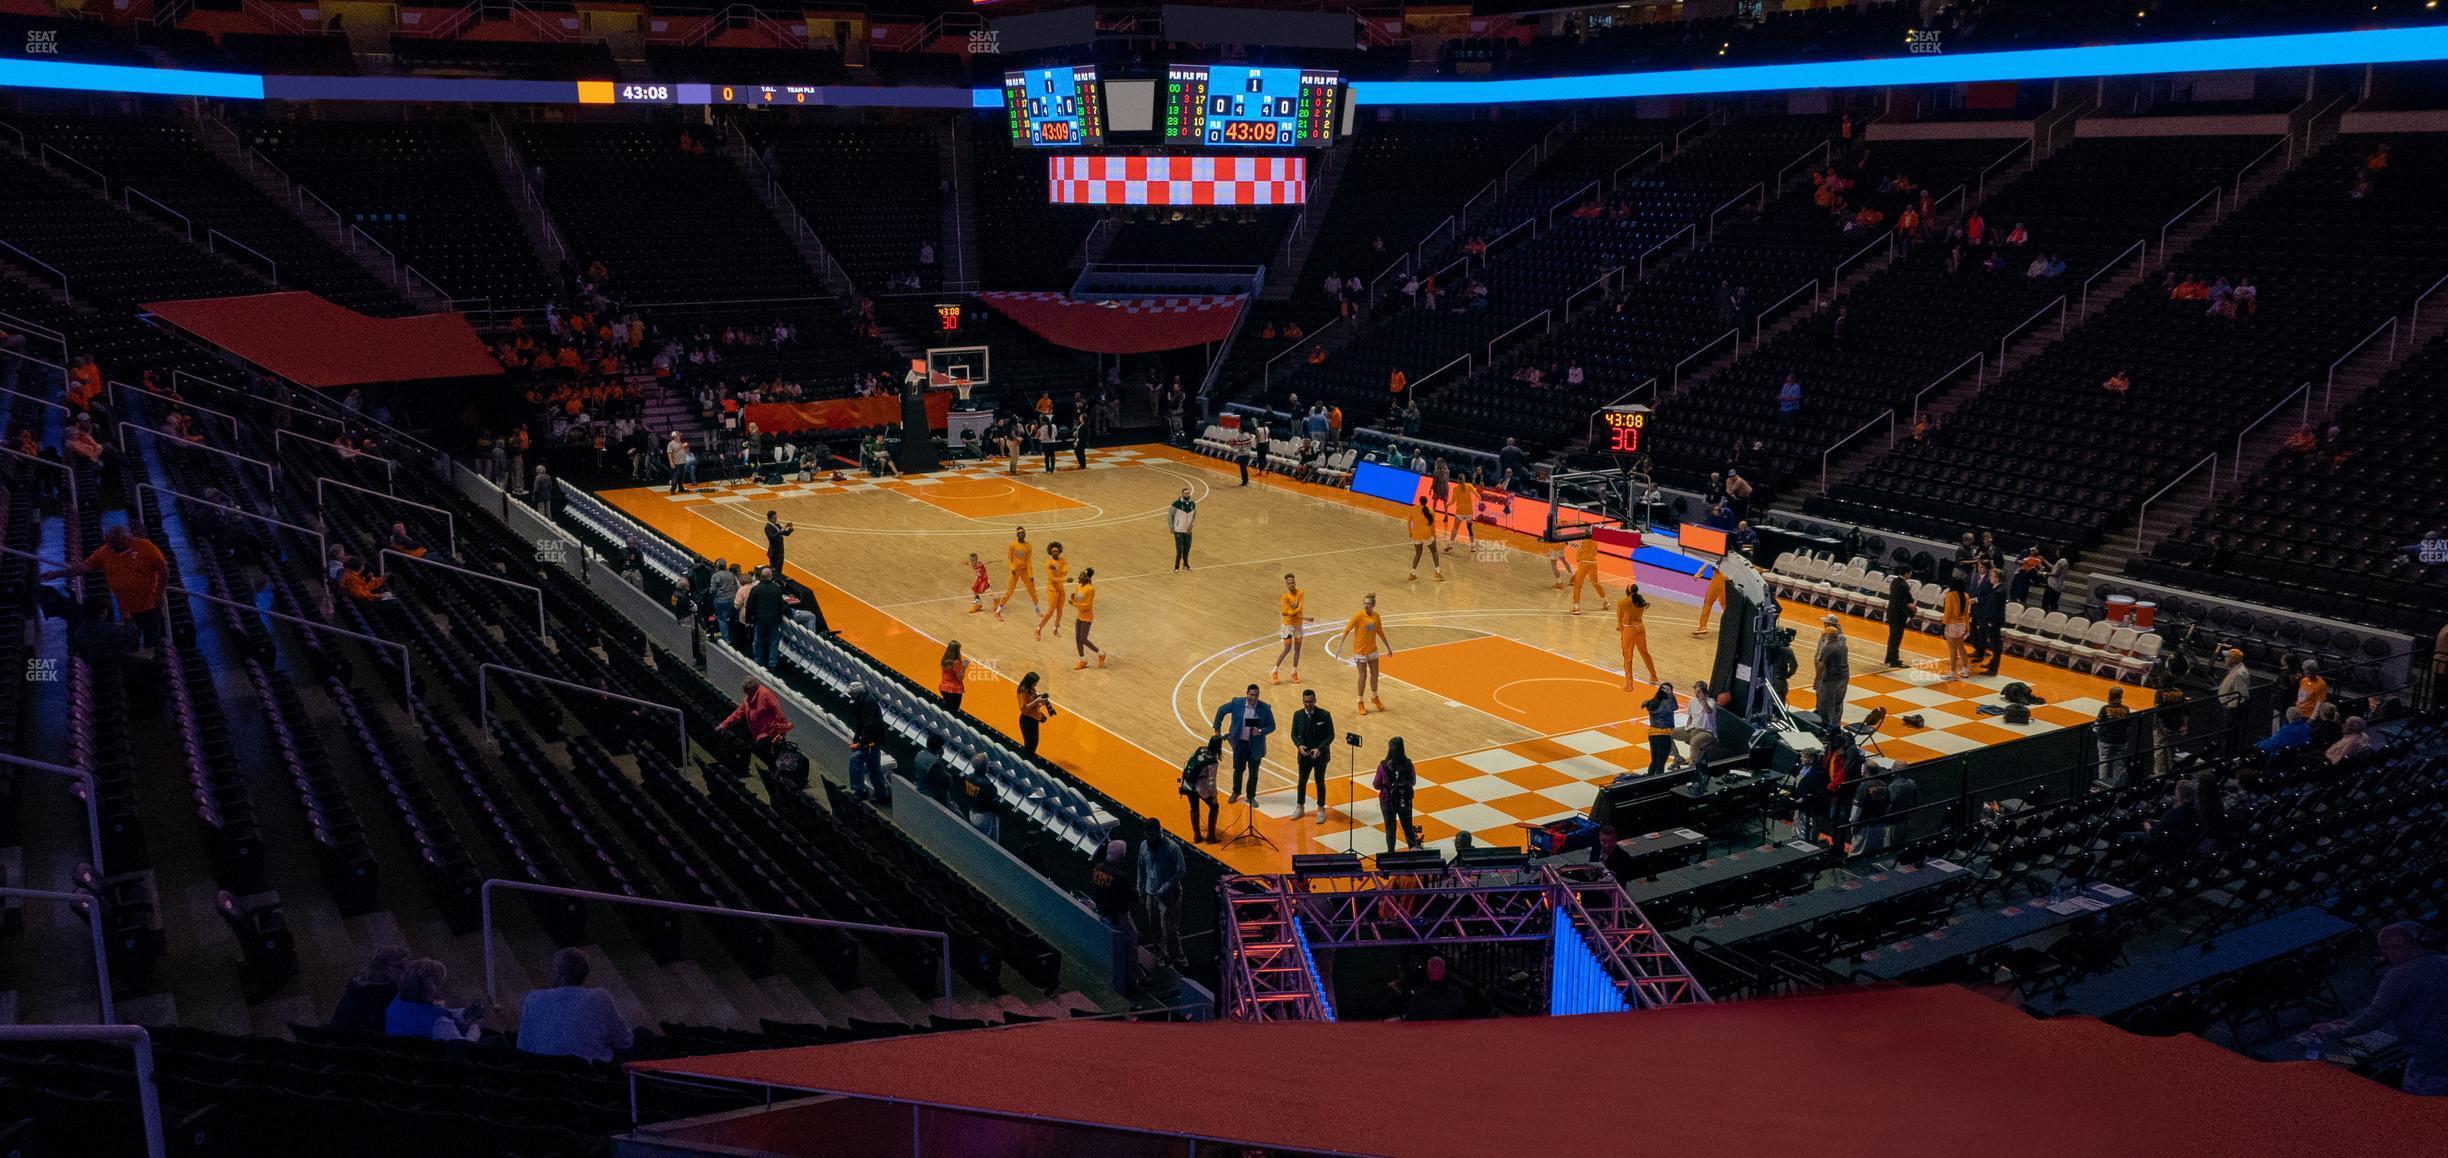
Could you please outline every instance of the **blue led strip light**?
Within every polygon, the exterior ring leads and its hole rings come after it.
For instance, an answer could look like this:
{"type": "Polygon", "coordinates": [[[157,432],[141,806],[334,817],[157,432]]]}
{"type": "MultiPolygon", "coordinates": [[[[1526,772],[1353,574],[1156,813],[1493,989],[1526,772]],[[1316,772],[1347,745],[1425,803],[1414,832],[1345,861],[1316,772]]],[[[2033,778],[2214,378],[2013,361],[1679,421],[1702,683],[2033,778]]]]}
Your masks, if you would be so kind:
{"type": "Polygon", "coordinates": [[[0,59],[0,87],[40,88],[248,100],[263,99],[265,79],[259,75],[23,59],[0,59]]]}
{"type": "Polygon", "coordinates": [[[1286,910],[1290,915],[1290,924],[1301,955],[1301,961],[1311,987],[1317,994],[1324,1021],[1331,1023],[1337,1020],[1332,997],[1327,991],[1316,966],[1309,942],[1302,925],[1297,906],[1286,901],[1286,910]]]}
{"type": "Polygon", "coordinates": [[[1626,995],[1572,921],[1569,910],[1559,905],[1554,911],[1551,944],[1549,1016],[1629,1011],[1631,1007],[1626,995]]]}
{"type": "Polygon", "coordinates": [[[1553,78],[1470,81],[1350,81],[1351,99],[1361,105],[1478,105],[1810,89],[1940,84],[2448,60],[2448,27],[2425,27],[1948,55],[1911,55],[1872,60],[1664,71],[1553,78]]]}

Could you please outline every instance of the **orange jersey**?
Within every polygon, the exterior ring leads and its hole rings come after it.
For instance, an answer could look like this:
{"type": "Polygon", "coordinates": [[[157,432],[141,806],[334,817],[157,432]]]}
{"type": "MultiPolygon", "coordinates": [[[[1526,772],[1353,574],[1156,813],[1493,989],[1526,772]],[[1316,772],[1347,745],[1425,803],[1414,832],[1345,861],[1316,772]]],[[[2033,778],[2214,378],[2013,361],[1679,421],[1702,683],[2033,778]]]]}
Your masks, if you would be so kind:
{"type": "Polygon", "coordinates": [[[1050,586],[1059,587],[1067,580],[1069,565],[1065,558],[1050,556],[1046,565],[1046,574],[1050,586]]]}
{"type": "Polygon", "coordinates": [[[1409,538],[1414,541],[1426,541],[1434,537],[1434,516],[1421,510],[1418,506],[1413,506],[1409,516],[1409,538]]]}
{"type": "Polygon", "coordinates": [[[1015,541],[1007,548],[1007,558],[1009,570],[1016,574],[1026,573],[1030,570],[1033,557],[1033,548],[1025,542],[1015,541]]]}
{"type": "Polygon", "coordinates": [[[1077,587],[1069,598],[1075,609],[1075,616],[1078,621],[1084,623],[1093,621],[1096,590],[1093,582],[1084,582],[1077,587]]]}
{"type": "Polygon", "coordinates": [[[1452,511],[1456,516],[1466,520],[1474,518],[1478,500],[1478,492],[1476,488],[1467,483],[1455,484],[1451,493],[1449,504],[1452,511]]]}
{"type": "Polygon", "coordinates": [[[1350,654],[1357,658],[1367,658],[1377,655],[1384,636],[1381,617],[1375,612],[1363,610],[1355,613],[1347,623],[1344,632],[1350,644],[1350,654]]]}
{"type": "Polygon", "coordinates": [[[1616,620],[1619,632],[1629,634],[1645,631],[1645,609],[1634,602],[1629,596],[1618,598],[1615,605],[1616,620]]]}
{"type": "Polygon", "coordinates": [[[1286,592],[1279,597],[1279,608],[1283,625],[1288,626],[1298,626],[1302,622],[1305,605],[1305,595],[1294,589],[1286,592]]]}
{"type": "Polygon", "coordinates": [[[1593,537],[1585,537],[1579,541],[1575,548],[1574,558],[1577,568],[1594,570],[1600,554],[1598,542],[1593,537]]]}

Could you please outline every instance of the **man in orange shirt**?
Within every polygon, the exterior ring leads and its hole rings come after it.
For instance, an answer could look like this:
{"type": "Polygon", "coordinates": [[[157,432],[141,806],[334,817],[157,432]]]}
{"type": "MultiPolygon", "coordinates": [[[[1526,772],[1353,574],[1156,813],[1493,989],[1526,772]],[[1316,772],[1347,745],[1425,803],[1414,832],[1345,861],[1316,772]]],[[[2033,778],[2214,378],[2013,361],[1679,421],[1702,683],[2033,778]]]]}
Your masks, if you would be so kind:
{"type": "Polygon", "coordinates": [[[132,534],[125,525],[113,525],[104,532],[102,544],[80,564],[41,573],[42,580],[96,573],[101,574],[114,600],[119,621],[136,627],[139,635],[138,658],[152,659],[163,632],[162,600],[169,566],[159,547],[148,539],[132,534]]]}

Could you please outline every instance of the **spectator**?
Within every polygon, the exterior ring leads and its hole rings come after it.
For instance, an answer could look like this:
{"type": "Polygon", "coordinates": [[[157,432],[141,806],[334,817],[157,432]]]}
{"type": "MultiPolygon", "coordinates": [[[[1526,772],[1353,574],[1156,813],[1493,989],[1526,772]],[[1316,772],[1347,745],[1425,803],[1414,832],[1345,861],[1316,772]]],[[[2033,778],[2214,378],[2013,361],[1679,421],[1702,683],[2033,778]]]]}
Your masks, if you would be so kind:
{"type": "Polygon", "coordinates": [[[1470,1015],[1471,996],[1450,978],[1446,962],[1442,956],[1430,956],[1423,967],[1424,981],[1408,995],[1403,1016],[1403,1021],[1431,1021],[1467,1019],[1470,1015]]]}
{"type": "Polygon", "coordinates": [[[2331,692],[2330,684],[2320,676],[2317,661],[2307,659],[2302,665],[2300,678],[2297,684],[2294,706],[2307,720],[2316,718],[2320,709],[2328,702],[2331,692]]]}
{"type": "Polygon", "coordinates": [[[889,804],[890,791],[882,769],[882,746],[888,731],[880,706],[872,689],[862,680],[853,680],[849,689],[850,756],[848,773],[852,794],[859,799],[889,804]]]}
{"type": "Polygon", "coordinates": [[[1092,866],[1089,878],[1090,894],[1098,913],[1108,924],[1112,939],[1113,983],[1126,993],[1135,991],[1134,979],[1137,938],[1133,914],[1137,902],[1136,875],[1128,862],[1129,844],[1117,837],[1107,843],[1103,857],[1092,866]]]}
{"type": "Polygon", "coordinates": [[[1178,843],[1170,839],[1157,819],[1149,816],[1145,821],[1137,862],[1137,892],[1148,907],[1155,954],[1161,960],[1179,967],[1185,963],[1181,948],[1180,923],[1186,873],[1186,857],[1178,843]]]}
{"type": "Polygon", "coordinates": [[[771,568],[759,568],[756,583],[744,593],[743,600],[746,624],[753,632],[751,656],[758,665],[769,670],[777,668],[780,629],[787,617],[784,588],[776,581],[771,568]]]}
{"type": "Polygon", "coordinates": [[[1033,671],[1025,674],[1016,687],[1019,725],[1021,729],[1024,753],[1033,754],[1037,751],[1042,723],[1053,718],[1056,712],[1049,695],[1040,689],[1041,674],[1033,671]]]}
{"type": "Polygon", "coordinates": [[[2337,764],[2353,758],[2369,750],[2371,746],[2367,733],[2367,722],[2362,716],[2344,719],[2341,729],[2341,738],[2327,748],[2325,756],[2328,763],[2337,764]]]}
{"type": "Polygon", "coordinates": [[[2312,747],[2323,752],[2343,739],[2344,733],[2343,722],[2338,705],[2334,703],[2323,703],[2309,719],[2310,741],[2312,747]]]}
{"type": "Polygon", "coordinates": [[[368,576],[363,569],[363,561],[352,557],[346,561],[340,583],[341,593],[357,605],[366,606],[395,600],[396,596],[384,589],[388,576],[368,576]]]}
{"type": "Polygon", "coordinates": [[[959,640],[949,640],[940,661],[939,696],[944,707],[955,712],[959,710],[965,694],[966,675],[971,663],[963,654],[959,640]]]}
{"type": "Polygon", "coordinates": [[[1821,636],[1815,651],[1814,710],[1826,730],[1832,732],[1842,726],[1849,681],[1849,656],[1848,641],[1838,617],[1833,613],[1823,616],[1821,636]]]}
{"type": "Polygon", "coordinates": [[[610,995],[601,988],[585,986],[591,967],[585,952],[572,946],[559,949],[552,958],[553,987],[530,992],[522,1004],[517,1042],[519,1052],[544,1056],[569,1056],[608,1064],[617,1052],[630,1048],[634,1039],[632,1027],[619,1014],[610,995]]]}
{"type": "Polygon", "coordinates": [[[2290,707],[2285,710],[2281,725],[2268,737],[2258,743],[2255,748],[2267,755],[2274,755],[2290,750],[2310,746],[2314,740],[2311,725],[2296,708],[2290,707]]]}
{"type": "Polygon", "coordinates": [[[1790,434],[1802,408],[1803,393],[1796,374],[1789,370],[1777,390],[1777,405],[1780,433],[1790,434]]]}
{"type": "Polygon", "coordinates": [[[2111,374],[2102,384],[2103,390],[2112,396],[2119,398],[2125,397],[2131,390],[2130,375],[2122,368],[2111,374]]]}
{"type": "Polygon", "coordinates": [[[924,744],[914,755],[912,761],[912,781],[921,794],[940,803],[950,804],[952,800],[950,767],[943,755],[943,740],[940,735],[929,733],[924,744]]]}
{"type": "Polygon", "coordinates": [[[775,750],[795,725],[786,716],[778,696],[753,675],[743,681],[741,700],[733,712],[717,725],[718,731],[739,727],[746,733],[756,753],[770,764],[775,750]]]}
{"type": "Polygon", "coordinates": [[[1900,646],[1915,609],[1915,598],[1909,574],[1900,568],[1890,575],[1886,613],[1888,640],[1884,662],[1891,668],[1903,666],[1900,646]]]}
{"type": "Polygon", "coordinates": [[[1689,767],[1695,771],[1694,783],[1698,791],[1706,792],[1709,776],[1709,753],[1715,742],[1719,726],[1717,720],[1718,705],[1708,684],[1704,681],[1695,681],[1686,707],[1684,725],[1674,730],[1673,738],[1687,744],[1689,756],[1674,763],[1673,768],[1689,767]]]}
{"type": "Polygon", "coordinates": [[[2126,781],[2126,761],[2131,732],[2130,709],[2123,703],[2123,687],[2113,687],[2108,690],[2107,701],[2096,715],[2095,730],[2100,782],[2112,788],[2122,787],[2126,781]]]}
{"type": "Polygon", "coordinates": [[[2144,822],[2143,830],[2160,855],[2174,857],[2187,855],[2197,850],[2204,837],[2198,784],[2189,778],[2176,782],[2171,804],[2157,820],[2144,822]]]}
{"type": "Polygon", "coordinates": [[[444,1006],[442,995],[448,972],[442,962],[427,957],[410,961],[402,968],[395,998],[385,1009],[385,1035],[444,1041],[475,1041],[481,1032],[480,1022],[485,1011],[481,1001],[457,1009],[444,1006]]]}
{"type": "Polygon", "coordinates": [[[2071,563],[2062,547],[2057,557],[2051,564],[2047,573],[2042,600],[2043,612],[2054,612],[2058,607],[2071,576],[2071,563]]]}
{"type": "Polygon", "coordinates": [[[401,975],[409,960],[408,952],[400,947],[389,946],[375,950],[361,973],[349,981],[327,1024],[330,1029],[352,1033],[383,1034],[386,1030],[386,1011],[397,995],[401,975]]]}
{"type": "Polygon", "coordinates": [[[2422,926],[2411,921],[2384,926],[2377,935],[2380,959],[2388,966],[2370,1003],[2354,1018],[2319,1023],[2306,1032],[2314,1039],[2352,1038],[2389,1025],[2407,1057],[2401,1088],[2407,1094],[2434,1097],[2448,1096],[2448,959],[2421,945],[2422,926]]]}
{"type": "Polygon", "coordinates": [[[137,658],[151,660],[163,636],[162,599],[167,586],[168,561],[152,540],[133,534],[125,524],[114,524],[104,531],[102,543],[79,564],[45,571],[39,575],[40,581],[99,572],[112,596],[119,622],[136,629],[138,640],[137,658]]]}

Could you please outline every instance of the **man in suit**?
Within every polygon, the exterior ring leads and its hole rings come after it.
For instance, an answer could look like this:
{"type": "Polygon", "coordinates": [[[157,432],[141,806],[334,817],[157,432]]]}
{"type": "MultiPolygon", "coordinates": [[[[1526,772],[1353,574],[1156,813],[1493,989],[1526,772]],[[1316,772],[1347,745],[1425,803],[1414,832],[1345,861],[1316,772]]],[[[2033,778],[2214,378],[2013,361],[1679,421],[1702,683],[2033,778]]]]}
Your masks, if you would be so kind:
{"type": "Polygon", "coordinates": [[[795,523],[784,523],[778,519],[778,512],[769,510],[764,526],[764,533],[767,541],[769,565],[778,576],[784,571],[784,540],[795,532],[795,523]]]}
{"type": "Polygon", "coordinates": [[[1995,563],[1984,563],[1983,568],[1983,585],[1976,588],[1972,611],[1971,638],[1986,658],[1985,674],[1998,675],[2002,652],[2007,595],[2001,567],[1995,563]]]}
{"type": "Polygon", "coordinates": [[[1291,728],[1292,741],[1296,747],[1298,766],[1295,820],[1306,812],[1306,795],[1309,783],[1314,775],[1319,806],[1316,823],[1326,823],[1328,765],[1336,727],[1330,713],[1318,705],[1315,690],[1303,690],[1302,707],[1294,713],[1291,728]]]}
{"type": "Polygon", "coordinates": [[[1889,667],[1903,667],[1900,645],[1909,625],[1914,609],[1914,596],[1909,576],[1901,569],[1891,575],[1886,609],[1888,638],[1885,661],[1889,667]]]}
{"type": "Polygon", "coordinates": [[[744,618],[751,631],[751,659],[768,670],[778,668],[778,650],[780,630],[787,616],[782,587],[774,581],[771,569],[760,569],[754,586],[748,591],[744,618]]]}
{"type": "MultiPolygon", "coordinates": [[[[889,790],[881,768],[882,744],[886,736],[887,728],[880,706],[873,692],[861,681],[853,681],[850,690],[850,757],[848,771],[852,794],[862,800],[889,801],[889,790]]],[[[775,586],[769,582],[760,582],[759,588],[775,586]]]]}
{"type": "Polygon", "coordinates": [[[1254,683],[1246,687],[1244,697],[1228,702],[1216,711],[1212,723],[1214,733],[1229,740],[1233,761],[1232,793],[1228,802],[1239,803],[1244,797],[1244,777],[1246,772],[1246,793],[1253,802],[1259,787],[1260,772],[1265,752],[1265,737],[1276,728],[1271,706],[1260,699],[1260,686],[1254,683]]]}

